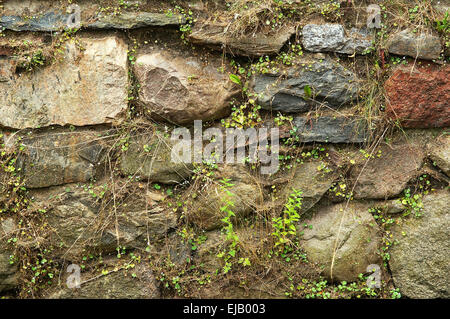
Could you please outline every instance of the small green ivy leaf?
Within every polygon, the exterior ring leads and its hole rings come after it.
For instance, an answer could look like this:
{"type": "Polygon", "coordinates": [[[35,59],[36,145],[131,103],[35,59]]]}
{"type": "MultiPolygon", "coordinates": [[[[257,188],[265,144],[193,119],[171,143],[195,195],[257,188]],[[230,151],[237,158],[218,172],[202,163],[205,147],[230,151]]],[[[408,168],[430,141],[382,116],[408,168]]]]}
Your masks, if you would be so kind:
{"type": "Polygon", "coordinates": [[[309,99],[312,97],[312,91],[310,86],[309,85],[305,85],[304,89],[305,95],[306,98],[309,99]]]}
{"type": "Polygon", "coordinates": [[[242,83],[240,79],[237,75],[233,74],[230,74],[229,77],[232,82],[236,84],[241,85],[242,83]]]}

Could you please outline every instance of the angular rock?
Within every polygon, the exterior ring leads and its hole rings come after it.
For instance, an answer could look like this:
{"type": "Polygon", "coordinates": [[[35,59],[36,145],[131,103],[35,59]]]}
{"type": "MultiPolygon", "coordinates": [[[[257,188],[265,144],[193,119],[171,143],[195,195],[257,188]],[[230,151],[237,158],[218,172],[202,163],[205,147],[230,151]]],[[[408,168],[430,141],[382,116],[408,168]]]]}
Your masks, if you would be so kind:
{"type": "MultiPolygon", "coordinates": [[[[56,246],[61,248],[65,256],[78,256],[86,249],[99,251],[107,253],[115,251],[118,244],[130,248],[137,248],[144,249],[165,236],[169,230],[175,228],[177,224],[177,215],[172,211],[165,211],[158,207],[140,211],[134,211],[125,206],[116,210],[112,208],[101,209],[100,205],[89,192],[78,189],[70,189],[69,191],[59,190],[59,197],[48,211],[46,219],[49,226],[53,229],[52,240],[56,246]],[[117,217],[117,230],[115,223],[117,217]]],[[[39,203],[45,203],[45,197],[40,196],[39,203]]]]}
{"type": "MultiPolygon", "coordinates": [[[[152,245],[154,241],[163,238],[169,231],[177,226],[177,215],[172,211],[164,211],[160,209],[150,209],[145,211],[133,212],[123,212],[118,214],[118,223],[119,243],[128,247],[139,248],[143,249],[152,245]]],[[[116,230],[112,228],[104,232],[100,240],[100,247],[112,247],[117,244],[117,237],[116,230]]]]}
{"type": "Polygon", "coordinates": [[[344,116],[322,116],[317,118],[299,117],[295,117],[293,123],[296,130],[295,134],[299,137],[302,142],[312,142],[335,143],[361,143],[366,142],[369,136],[367,126],[363,119],[344,116]]]}
{"type": "Polygon", "coordinates": [[[404,212],[407,208],[407,207],[403,205],[400,199],[392,199],[394,200],[389,200],[385,201],[381,204],[376,204],[376,207],[380,209],[384,212],[388,214],[398,214],[404,212]]]}
{"type": "Polygon", "coordinates": [[[392,228],[395,242],[389,252],[391,257],[389,263],[395,286],[399,288],[402,295],[411,298],[450,298],[450,279],[447,275],[450,271],[449,257],[450,253],[450,243],[448,239],[450,224],[449,206],[450,194],[447,190],[441,190],[422,197],[423,215],[418,218],[411,216],[392,228]]]}
{"type": "Polygon", "coordinates": [[[13,252],[7,247],[7,240],[14,236],[14,232],[16,229],[15,221],[11,218],[4,219],[0,219],[0,293],[15,289],[19,283],[18,262],[11,263],[10,257],[13,256],[13,252]]]}
{"type": "Polygon", "coordinates": [[[191,258],[192,249],[192,245],[178,234],[174,232],[169,232],[171,233],[166,234],[164,238],[157,242],[152,242],[152,246],[150,246],[150,250],[146,247],[146,251],[148,251],[153,257],[157,257],[163,259],[170,259],[171,262],[177,265],[185,265],[189,263],[191,258]]]}
{"type": "Polygon", "coordinates": [[[152,135],[136,137],[130,140],[128,150],[123,153],[121,159],[121,169],[124,174],[129,175],[135,175],[147,180],[154,182],[158,182],[166,184],[173,184],[182,182],[188,180],[193,173],[193,164],[174,161],[172,158],[172,148],[174,144],[169,138],[165,137],[161,134],[156,133],[152,135]]]}
{"type": "MultiPolygon", "coordinates": [[[[87,194],[71,191],[63,195],[58,203],[49,212],[47,216],[47,223],[53,230],[53,238],[55,246],[63,248],[65,256],[75,256],[79,254],[88,247],[96,246],[93,242],[99,237],[95,233],[95,226],[100,222],[98,214],[100,209],[93,199],[87,194]]],[[[110,248],[111,252],[115,248],[110,248]]]]}
{"type": "Polygon", "coordinates": [[[133,29],[151,26],[177,26],[186,23],[186,18],[182,15],[169,15],[161,13],[141,12],[127,12],[117,15],[101,16],[97,17],[95,22],[89,22],[82,25],[89,29],[133,29]]]}
{"type": "Polygon", "coordinates": [[[229,114],[231,110],[230,102],[232,97],[236,95],[238,91],[226,74],[219,73],[212,63],[205,65],[197,57],[184,57],[181,52],[177,53],[155,49],[151,53],[138,55],[134,69],[136,77],[140,84],[139,95],[139,102],[149,110],[150,116],[162,120],[179,124],[191,123],[195,120],[211,120],[221,118],[229,114]]]}
{"type": "Polygon", "coordinates": [[[0,293],[14,289],[18,286],[18,269],[17,264],[10,264],[10,256],[13,254],[10,252],[0,252],[0,293]]]}
{"type": "Polygon", "coordinates": [[[255,93],[258,94],[258,102],[265,109],[293,113],[306,112],[310,110],[320,102],[325,103],[333,109],[337,109],[353,101],[357,96],[359,86],[355,74],[329,59],[324,60],[306,61],[301,65],[289,68],[286,74],[271,73],[259,74],[254,77],[252,86],[255,93]],[[306,96],[307,86],[311,89],[311,96],[306,96]]]}
{"type": "Polygon", "coordinates": [[[391,36],[388,41],[387,46],[389,53],[400,55],[413,57],[414,58],[432,60],[439,58],[440,53],[442,49],[439,37],[429,34],[422,33],[417,35],[409,30],[404,30],[391,36]]]}
{"type": "MultiPolygon", "coordinates": [[[[9,236],[12,236],[17,229],[16,223],[12,217],[8,218],[0,219],[0,232],[2,239],[4,239],[9,236]]],[[[2,242],[4,241],[0,242],[0,243],[4,243],[2,242]]]]}
{"type": "Polygon", "coordinates": [[[10,30],[17,31],[39,31],[43,32],[60,31],[67,28],[72,28],[77,25],[81,26],[86,29],[132,29],[151,26],[162,26],[181,25],[186,23],[186,19],[183,15],[148,12],[142,12],[126,11],[114,14],[105,14],[101,12],[101,5],[93,3],[82,3],[65,7],[55,6],[54,1],[18,0],[7,1],[4,7],[4,15],[0,17],[0,27],[10,30]]]}
{"type": "Polygon", "coordinates": [[[348,33],[348,37],[345,38],[345,44],[337,53],[353,54],[357,53],[358,54],[367,54],[372,47],[372,43],[373,39],[367,30],[360,30],[353,27],[348,33]]]}
{"type": "Polygon", "coordinates": [[[450,11],[450,3],[446,0],[436,0],[438,1],[433,1],[433,5],[432,3],[433,8],[443,14],[444,14],[448,11],[450,11]]]}
{"type": "Polygon", "coordinates": [[[0,82],[7,82],[11,80],[14,76],[15,68],[16,68],[15,64],[13,60],[1,57],[0,58],[0,82]]]}
{"type": "Polygon", "coordinates": [[[368,33],[354,28],[346,35],[343,26],[338,24],[323,24],[321,25],[309,24],[304,26],[302,31],[303,37],[303,45],[306,50],[314,52],[333,52],[347,54],[363,54],[372,46],[372,40],[368,33]]]}
{"type": "Polygon", "coordinates": [[[127,46],[124,40],[116,36],[100,36],[95,38],[80,37],[79,41],[86,50],[80,50],[74,42],[68,42],[65,48],[64,59],[49,66],[38,69],[31,73],[15,74],[13,79],[7,82],[0,82],[0,125],[16,129],[35,128],[53,125],[70,125],[81,126],[108,123],[119,120],[119,115],[126,110],[128,93],[127,46]]]}
{"type": "Polygon", "coordinates": [[[235,222],[249,215],[258,201],[261,201],[261,197],[258,197],[258,189],[253,185],[243,183],[239,183],[228,189],[233,195],[229,196],[227,192],[217,187],[213,187],[211,191],[201,195],[201,200],[198,201],[194,207],[189,213],[187,219],[199,227],[206,230],[212,230],[220,227],[224,225],[221,219],[227,215],[220,210],[225,205],[225,201],[228,200],[232,202],[233,206],[228,207],[236,214],[235,222]]]}
{"type": "Polygon", "coordinates": [[[436,140],[429,144],[427,149],[429,158],[432,160],[433,164],[443,171],[450,178],[450,135],[446,134],[439,137],[436,140]]]}
{"type": "Polygon", "coordinates": [[[51,37],[48,35],[46,36],[40,33],[35,33],[25,32],[11,36],[0,36],[0,58],[3,62],[2,69],[6,65],[13,76],[16,71],[16,65],[25,62],[29,62],[27,59],[29,55],[41,49],[48,47],[51,37]]]}
{"type": "Polygon", "coordinates": [[[263,190],[244,168],[242,164],[233,166],[224,166],[219,174],[217,174],[215,182],[212,184],[194,200],[186,216],[186,220],[205,230],[212,230],[220,227],[225,224],[220,220],[227,215],[220,209],[226,205],[237,216],[231,220],[234,223],[247,216],[253,211],[256,206],[262,203],[263,199],[263,190]],[[223,184],[219,182],[220,177],[231,179],[227,182],[233,185],[229,187],[222,188],[223,184]],[[227,204],[228,200],[232,205],[227,204]],[[227,191],[231,192],[230,196],[227,191]]]}
{"type": "Polygon", "coordinates": [[[106,139],[101,137],[101,133],[91,131],[69,132],[62,131],[61,132],[45,133],[23,138],[20,143],[25,149],[18,155],[16,168],[23,179],[27,188],[38,188],[77,182],[86,182],[95,177],[97,168],[102,160],[105,149],[101,141],[106,139]]]}
{"type": "Polygon", "coordinates": [[[221,259],[217,257],[217,254],[223,249],[225,245],[226,239],[225,235],[219,230],[215,230],[204,233],[207,239],[198,247],[196,252],[195,259],[201,262],[203,270],[209,273],[214,273],[218,269],[222,268],[222,263],[221,259]]]}
{"type": "Polygon", "coordinates": [[[3,28],[14,31],[40,31],[47,32],[63,30],[67,27],[67,22],[70,16],[70,15],[61,13],[56,11],[51,11],[29,18],[24,18],[20,16],[0,16],[0,27],[3,28]]]}
{"type": "Polygon", "coordinates": [[[69,21],[70,13],[63,4],[59,4],[56,6],[54,1],[48,0],[9,0],[2,3],[2,11],[0,17],[0,25],[1,27],[15,31],[58,31],[63,29],[69,21]]]}
{"type": "Polygon", "coordinates": [[[358,203],[354,202],[349,204],[347,209],[345,209],[346,203],[321,208],[312,218],[304,223],[312,226],[312,228],[306,227],[302,238],[300,244],[307,254],[308,260],[324,266],[323,273],[329,278],[339,281],[355,281],[360,273],[365,273],[368,265],[375,264],[380,264],[379,248],[381,243],[381,233],[377,224],[372,216],[368,211],[370,205],[363,203],[358,203]],[[334,247],[337,247],[334,261],[333,272],[331,269],[334,247]]]}
{"type": "MultiPolygon", "coordinates": [[[[203,233],[206,239],[203,243],[199,245],[194,256],[197,264],[201,264],[201,269],[209,273],[214,273],[218,268],[220,273],[225,261],[221,258],[217,257],[217,254],[227,248],[228,243],[226,234],[219,230],[214,230],[203,233]]],[[[264,249],[264,245],[271,236],[269,230],[260,228],[240,227],[238,226],[233,229],[244,249],[248,257],[256,255],[264,249]]]]}
{"type": "Polygon", "coordinates": [[[303,47],[307,50],[315,52],[330,51],[335,51],[340,49],[344,45],[345,39],[345,34],[344,29],[342,25],[334,24],[327,24],[321,25],[309,24],[304,26],[302,30],[303,40],[303,47]]]}
{"type": "Polygon", "coordinates": [[[293,188],[302,191],[302,205],[300,213],[304,213],[306,212],[317,203],[328,190],[334,182],[336,175],[332,172],[326,172],[325,169],[327,167],[326,163],[319,161],[312,161],[297,165],[294,169],[295,171],[291,181],[286,187],[283,193],[284,197],[289,197],[293,188]]]}
{"type": "Polygon", "coordinates": [[[208,46],[221,51],[225,48],[229,53],[239,55],[254,57],[277,54],[283,46],[295,32],[295,28],[285,28],[272,35],[266,35],[262,33],[258,33],[253,36],[238,37],[226,33],[228,22],[224,24],[196,23],[189,37],[190,41],[194,43],[208,46]]]}
{"type": "Polygon", "coordinates": [[[391,145],[383,144],[380,148],[380,157],[375,153],[373,158],[369,159],[368,164],[364,166],[363,164],[354,166],[350,173],[351,180],[356,183],[354,190],[354,198],[359,199],[367,198],[374,199],[385,199],[394,197],[400,194],[405,188],[410,181],[420,175],[420,168],[422,167],[424,156],[422,149],[414,145],[403,144],[391,145]]]}
{"type": "Polygon", "coordinates": [[[450,126],[450,109],[449,105],[450,97],[450,79],[448,75],[450,71],[450,66],[446,65],[441,67],[437,67],[433,65],[422,66],[412,69],[409,67],[402,67],[395,70],[393,74],[385,83],[385,90],[387,94],[387,105],[386,116],[392,119],[399,121],[404,128],[422,128],[445,127],[450,126]]]}
{"type": "Polygon", "coordinates": [[[157,282],[152,272],[145,263],[137,263],[135,267],[131,270],[125,270],[113,271],[106,275],[100,276],[96,273],[89,274],[81,273],[81,283],[80,288],[69,289],[66,285],[66,278],[63,278],[60,289],[46,297],[50,299],[157,299],[161,297],[157,282]],[[135,277],[131,274],[135,273],[135,277]]]}

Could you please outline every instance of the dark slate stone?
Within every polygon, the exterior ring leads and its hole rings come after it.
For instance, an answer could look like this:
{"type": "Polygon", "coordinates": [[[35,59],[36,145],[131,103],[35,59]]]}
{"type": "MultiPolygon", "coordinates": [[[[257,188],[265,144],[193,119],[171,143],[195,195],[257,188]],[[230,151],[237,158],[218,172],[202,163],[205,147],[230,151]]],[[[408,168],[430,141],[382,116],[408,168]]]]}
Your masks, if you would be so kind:
{"type": "Polygon", "coordinates": [[[29,19],[25,19],[19,16],[4,16],[0,17],[0,27],[11,30],[16,31],[44,31],[48,32],[61,30],[65,25],[70,15],[66,15],[53,12],[46,12],[48,13],[29,19]]]}
{"type": "Polygon", "coordinates": [[[258,102],[265,109],[290,113],[295,113],[306,112],[310,110],[319,103],[325,103],[333,109],[337,109],[349,103],[356,98],[358,91],[357,77],[351,72],[340,65],[328,59],[309,62],[300,65],[289,69],[286,75],[276,74],[271,73],[256,75],[253,80],[253,90],[258,96],[258,102]],[[305,86],[310,86],[312,93],[312,98],[305,97],[305,86]]]}
{"type": "MultiPolygon", "coordinates": [[[[98,17],[95,21],[82,23],[82,26],[87,29],[132,29],[149,26],[157,26],[180,25],[186,22],[185,17],[180,15],[169,16],[161,13],[139,12],[140,13],[130,12],[115,16],[110,16],[98,17]]],[[[71,14],[64,14],[53,12],[49,12],[29,19],[25,19],[19,16],[0,16],[0,27],[14,31],[40,31],[45,32],[58,31],[70,26],[67,24],[74,22],[68,20],[74,16],[71,14]]]]}
{"type": "Polygon", "coordinates": [[[318,118],[298,117],[294,117],[294,126],[297,130],[296,134],[297,134],[302,142],[315,142],[338,143],[364,143],[368,137],[367,126],[362,120],[349,117],[339,116],[341,117],[323,116],[318,118]]]}

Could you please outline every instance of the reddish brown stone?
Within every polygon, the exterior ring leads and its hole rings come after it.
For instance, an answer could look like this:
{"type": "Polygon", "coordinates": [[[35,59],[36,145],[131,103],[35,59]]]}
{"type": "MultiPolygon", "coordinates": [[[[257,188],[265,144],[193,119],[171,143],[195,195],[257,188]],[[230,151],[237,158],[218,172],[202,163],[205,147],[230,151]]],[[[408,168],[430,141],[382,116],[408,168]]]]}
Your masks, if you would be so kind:
{"type": "Polygon", "coordinates": [[[422,67],[415,67],[413,70],[411,66],[403,67],[395,70],[392,76],[386,81],[385,86],[387,97],[387,108],[386,113],[388,117],[395,120],[399,120],[403,127],[412,128],[421,128],[446,127],[450,126],[450,66],[439,67],[435,65],[427,65],[422,67]]]}

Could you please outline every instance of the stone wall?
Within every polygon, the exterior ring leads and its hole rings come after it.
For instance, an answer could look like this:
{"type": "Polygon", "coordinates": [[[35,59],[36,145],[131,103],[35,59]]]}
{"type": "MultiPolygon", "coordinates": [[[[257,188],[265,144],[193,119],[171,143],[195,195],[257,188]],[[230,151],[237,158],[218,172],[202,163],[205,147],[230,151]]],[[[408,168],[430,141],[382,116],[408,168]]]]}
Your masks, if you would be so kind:
{"type": "Polygon", "coordinates": [[[203,0],[181,1],[51,0],[0,0],[0,295],[9,298],[172,298],[176,296],[195,298],[397,298],[450,298],[449,270],[450,88],[448,5],[445,1],[381,1],[381,25],[373,27],[367,9],[371,1],[237,1],[203,0]],[[173,161],[171,132],[183,126],[193,133],[195,120],[223,135],[231,128],[278,128],[280,136],[279,168],[271,175],[261,173],[262,162],[224,163],[221,157],[196,163],[173,161]],[[370,275],[380,276],[379,286],[371,286],[367,281],[370,275]],[[78,271],[82,282],[78,288],[69,287],[78,271]]]}

